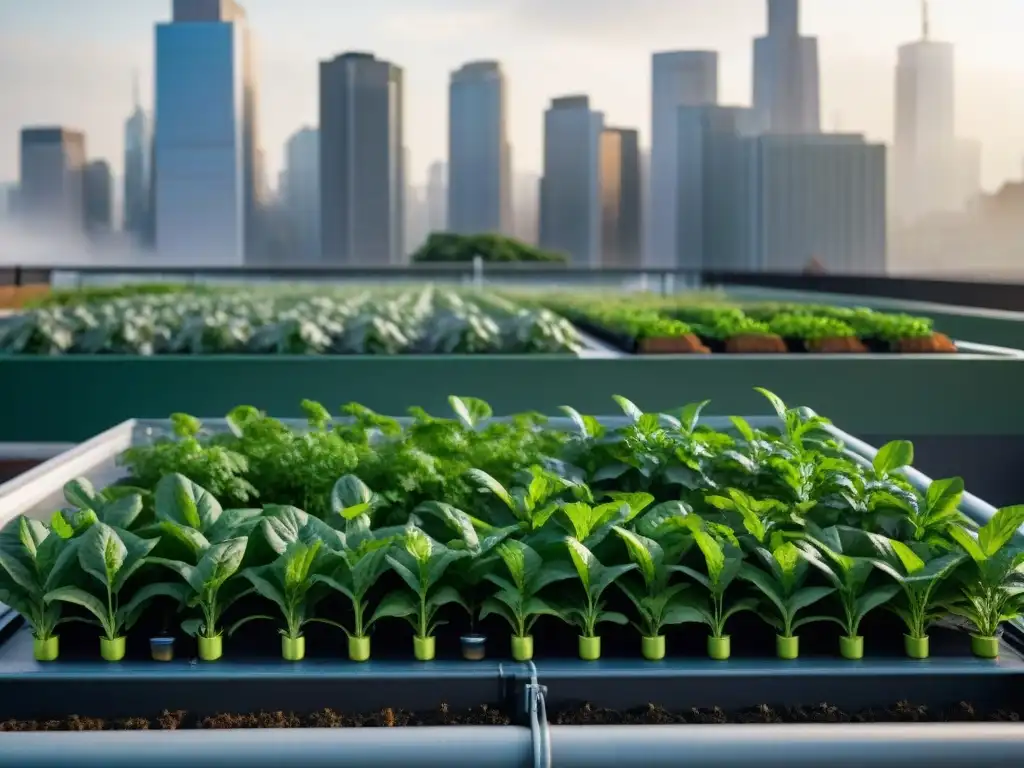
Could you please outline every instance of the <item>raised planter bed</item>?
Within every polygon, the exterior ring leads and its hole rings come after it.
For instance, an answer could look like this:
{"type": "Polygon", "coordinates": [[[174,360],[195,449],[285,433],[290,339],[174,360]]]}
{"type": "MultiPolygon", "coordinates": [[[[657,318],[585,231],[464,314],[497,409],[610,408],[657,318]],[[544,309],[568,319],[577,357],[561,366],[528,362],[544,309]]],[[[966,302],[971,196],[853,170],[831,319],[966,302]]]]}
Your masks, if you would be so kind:
{"type": "MultiPolygon", "coordinates": [[[[621,753],[643,748],[645,765],[678,765],[684,758],[705,765],[725,765],[751,759],[752,744],[787,742],[786,765],[894,765],[907,760],[909,743],[936,764],[961,765],[966,758],[991,766],[1019,756],[1024,733],[974,721],[1012,719],[1020,710],[1023,663],[1016,650],[1016,628],[1007,630],[1000,661],[969,658],[963,634],[934,631],[932,660],[897,659],[898,648],[884,642],[871,643],[865,661],[839,661],[828,638],[807,632],[806,658],[796,661],[768,660],[756,642],[745,651],[738,639],[734,660],[723,662],[697,658],[703,644],[700,630],[674,637],[667,661],[615,660],[588,662],[540,658],[534,666],[504,661],[500,644],[485,662],[340,662],[337,639],[300,663],[255,658],[259,648],[215,662],[193,662],[189,651],[173,662],[31,661],[31,638],[18,629],[0,647],[0,677],[6,685],[1,717],[25,721],[55,719],[72,728],[92,729],[95,716],[122,727],[183,725],[183,717],[206,718],[207,731],[220,725],[271,726],[276,739],[192,730],[178,734],[58,734],[10,733],[0,739],[0,761],[6,749],[16,749],[22,768],[46,765],[60,736],[66,766],[172,765],[186,759],[230,765],[224,755],[258,768],[285,759],[308,765],[364,765],[370,754],[382,765],[604,766],[621,760],[621,753]],[[423,728],[353,729],[331,727],[358,724],[345,713],[362,713],[364,725],[424,724],[423,728]],[[446,728],[444,736],[430,725],[484,721],[496,726],[446,728]],[[903,721],[914,725],[833,725],[844,720],[903,721]],[[948,722],[941,743],[935,743],[936,731],[921,721],[948,722]],[[750,723],[742,733],[708,724],[732,721],[750,723]],[[314,726],[299,738],[276,727],[314,726]],[[578,731],[578,722],[603,725],[578,731]],[[611,726],[620,722],[661,724],[611,726]],[[500,727],[506,720],[527,725],[500,727]]],[[[165,421],[122,425],[35,470],[20,482],[0,489],[0,509],[5,517],[22,512],[46,515],[69,478],[90,475],[101,488],[122,473],[112,459],[125,448],[171,428],[165,421]]],[[[873,459],[872,449],[833,428],[826,428],[864,462],[873,459]]],[[[994,510],[966,495],[961,510],[981,524],[994,510]]],[[[907,481],[922,491],[930,481],[908,468],[907,481]]],[[[609,634],[609,648],[635,648],[636,639],[617,641],[609,634]]],[[[779,424],[773,419],[749,419],[757,430],[779,424]]],[[[625,419],[607,419],[608,427],[623,426],[625,419]]],[[[558,651],[554,636],[540,645],[558,651]]],[[[749,634],[737,624],[736,638],[749,634]]]]}

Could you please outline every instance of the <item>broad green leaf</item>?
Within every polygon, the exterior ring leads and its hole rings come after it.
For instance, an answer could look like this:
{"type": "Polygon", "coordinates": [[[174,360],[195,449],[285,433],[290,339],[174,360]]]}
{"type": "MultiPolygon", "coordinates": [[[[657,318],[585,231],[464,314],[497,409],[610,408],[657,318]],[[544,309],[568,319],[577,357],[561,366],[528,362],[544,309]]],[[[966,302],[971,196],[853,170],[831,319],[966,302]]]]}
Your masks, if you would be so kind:
{"type": "Polygon", "coordinates": [[[710,404],[711,400],[705,400],[698,403],[691,403],[684,406],[680,413],[680,419],[682,428],[685,433],[690,434],[696,429],[700,416],[705,407],[710,404]]]}
{"type": "Polygon", "coordinates": [[[99,511],[101,521],[115,528],[130,529],[143,511],[143,501],[142,496],[136,493],[132,493],[103,504],[99,511]]]}
{"type": "Polygon", "coordinates": [[[899,586],[895,584],[888,585],[871,590],[858,597],[855,603],[855,618],[857,622],[863,619],[868,613],[890,601],[899,591],[899,586]]]}
{"type": "Polygon", "coordinates": [[[682,603],[678,603],[669,605],[661,617],[661,623],[666,626],[678,625],[688,623],[707,623],[708,616],[706,612],[699,608],[694,606],[682,603]]]}
{"type": "Polygon", "coordinates": [[[412,595],[403,591],[389,593],[383,598],[369,621],[368,626],[383,618],[406,618],[417,615],[419,608],[418,603],[412,595]]]}
{"type": "Polygon", "coordinates": [[[836,589],[829,587],[806,587],[797,591],[789,598],[787,607],[791,613],[795,615],[798,612],[812,605],[833,594],[836,589]]]}
{"type": "Polygon", "coordinates": [[[282,612],[287,612],[289,608],[288,601],[284,592],[274,581],[272,566],[245,570],[240,574],[251,583],[255,590],[260,596],[277,604],[282,612]]]}
{"type": "Polygon", "coordinates": [[[260,521],[260,526],[269,545],[278,554],[283,554],[292,543],[299,541],[309,543],[322,540],[329,549],[340,550],[344,548],[344,539],[342,535],[325,522],[294,507],[283,505],[266,505],[264,509],[264,515],[260,521]]]}
{"type": "Polygon", "coordinates": [[[913,444],[908,441],[899,440],[890,442],[880,448],[872,462],[873,468],[878,475],[884,476],[898,469],[909,466],[913,463],[914,457],[913,444]]]}
{"type": "Polygon", "coordinates": [[[1024,523],[1024,505],[1001,508],[978,532],[978,543],[987,558],[991,558],[998,552],[1013,538],[1024,523]]]}
{"type": "Polygon", "coordinates": [[[778,417],[785,423],[787,412],[787,408],[784,402],[776,395],[767,389],[755,387],[755,391],[765,397],[772,406],[778,417]]]}
{"type": "Polygon", "coordinates": [[[572,538],[567,538],[566,543],[569,553],[578,576],[583,585],[585,591],[589,594],[591,589],[591,584],[592,572],[601,566],[595,556],[580,542],[572,538]]]}
{"type": "Polygon", "coordinates": [[[598,617],[598,623],[611,623],[619,625],[625,625],[629,623],[629,620],[627,616],[618,612],[602,611],[598,617]]]}
{"type": "Polygon", "coordinates": [[[770,576],[751,564],[745,563],[741,568],[738,574],[740,578],[753,584],[775,607],[780,615],[786,614],[788,610],[788,605],[778,590],[778,586],[770,576]]]}
{"type": "Polygon", "coordinates": [[[373,503],[373,493],[362,480],[354,475],[345,475],[336,481],[332,489],[330,501],[332,512],[343,517],[347,520],[352,519],[371,510],[373,503]]]}
{"type": "Polygon", "coordinates": [[[264,510],[257,508],[234,508],[223,510],[217,521],[205,529],[204,534],[211,544],[222,543],[227,539],[245,535],[247,537],[259,523],[264,510]]]}
{"type": "Polygon", "coordinates": [[[195,594],[199,594],[204,591],[205,585],[196,567],[181,561],[156,557],[148,559],[150,563],[163,566],[177,573],[181,578],[187,582],[195,594]]]}
{"type": "Polygon", "coordinates": [[[456,604],[468,611],[469,609],[462,597],[454,587],[446,585],[439,588],[428,598],[428,605],[435,609],[451,604],[456,604]]]}
{"type": "Polygon", "coordinates": [[[109,636],[115,636],[116,628],[110,623],[113,617],[109,616],[107,608],[99,598],[78,587],[72,586],[64,586],[47,593],[44,598],[47,603],[58,601],[79,605],[89,611],[109,636]]]}
{"type": "Polygon", "coordinates": [[[210,543],[202,533],[195,529],[168,521],[162,521],[158,524],[161,533],[183,544],[193,555],[197,562],[202,552],[209,548],[210,543]]]}
{"type": "Polygon", "coordinates": [[[239,537],[211,546],[203,555],[196,567],[196,574],[206,589],[216,589],[237,572],[240,567],[246,551],[247,539],[243,537],[239,537]]]}
{"type": "Polygon", "coordinates": [[[635,423],[638,423],[644,414],[632,401],[620,395],[613,395],[613,399],[618,405],[626,416],[635,423]]]}
{"type": "Polygon", "coordinates": [[[719,583],[725,567],[725,554],[720,544],[711,536],[703,530],[698,530],[693,533],[694,540],[704,557],[709,581],[714,585],[719,583]]]}
{"type": "Polygon", "coordinates": [[[509,625],[513,632],[518,631],[518,626],[510,608],[502,602],[492,597],[485,599],[481,605],[480,611],[477,618],[481,621],[491,615],[497,615],[504,619],[509,625]]]}
{"type": "Polygon", "coordinates": [[[741,417],[735,416],[729,416],[730,420],[737,431],[746,442],[751,443],[756,439],[756,435],[753,429],[746,420],[741,417]]]}
{"type": "Polygon", "coordinates": [[[987,555],[970,531],[959,525],[953,525],[948,530],[948,535],[977,563],[981,563],[987,559],[987,555]]]}
{"type": "Polygon", "coordinates": [[[64,485],[63,494],[68,503],[80,509],[95,509],[101,502],[100,496],[96,491],[92,483],[87,478],[81,477],[68,482],[64,485]]]}
{"type": "Polygon", "coordinates": [[[480,549],[480,541],[475,522],[473,518],[461,510],[449,504],[438,502],[428,502],[418,506],[415,511],[433,515],[440,519],[460,537],[470,551],[474,551],[480,549]]]}
{"type": "Polygon", "coordinates": [[[67,520],[61,510],[53,512],[50,522],[51,530],[63,539],[71,539],[75,534],[75,530],[67,520]]]}
{"type": "Polygon", "coordinates": [[[96,523],[84,534],[78,552],[81,568],[107,587],[112,587],[118,573],[124,564],[128,554],[126,546],[114,529],[104,523],[96,523]]]}
{"type": "Polygon", "coordinates": [[[654,500],[654,496],[645,492],[617,492],[613,491],[605,494],[615,502],[619,504],[624,504],[628,506],[628,512],[624,518],[624,522],[628,522],[632,520],[652,504],[654,500]]]}
{"type": "Polygon", "coordinates": [[[489,404],[479,398],[467,397],[449,396],[449,403],[458,418],[466,428],[473,429],[482,421],[493,417],[493,412],[489,404]]]}
{"type": "MultiPolygon", "coordinates": [[[[626,546],[630,558],[636,564],[649,590],[655,584],[657,577],[657,570],[655,558],[656,553],[660,554],[661,548],[657,543],[649,539],[643,538],[619,526],[615,526],[612,530],[620,537],[626,546]]],[[[658,561],[664,556],[660,555],[658,561]]]]}
{"type": "Polygon", "coordinates": [[[415,560],[408,552],[397,551],[392,555],[386,555],[387,561],[391,567],[414,593],[419,594],[426,589],[425,584],[420,580],[418,563],[415,560]]]}
{"type": "Polygon", "coordinates": [[[575,426],[580,437],[585,438],[591,437],[587,424],[582,415],[576,410],[569,406],[560,406],[559,409],[566,414],[575,426]]]}
{"type": "Polygon", "coordinates": [[[156,518],[166,520],[203,531],[213,524],[220,517],[222,509],[218,501],[206,490],[178,472],[164,477],[157,483],[154,494],[156,518]]]}
{"type": "Polygon", "coordinates": [[[962,478],[958,477],[936,480],[928,486],[925,500],[927,512],[930,518],[940,518],[956,510],[960,505],[964,491],[964,483],[962,478]]]}

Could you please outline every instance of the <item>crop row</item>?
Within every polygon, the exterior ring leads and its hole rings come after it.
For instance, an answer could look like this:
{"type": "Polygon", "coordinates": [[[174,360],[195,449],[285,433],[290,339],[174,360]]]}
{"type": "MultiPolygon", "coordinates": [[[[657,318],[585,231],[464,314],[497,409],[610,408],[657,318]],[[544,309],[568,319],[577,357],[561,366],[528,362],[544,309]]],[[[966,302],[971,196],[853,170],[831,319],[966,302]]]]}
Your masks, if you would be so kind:
{"type": "Polygon", "coordinates": [[[555,294],[539,298],[536,303],[559,313],[586,329],[617,343],[630,351],[688,353],[726,352],[733,353],[781,353],[956,352],[949,339],[935,332],[928,318],[874,311],[870,309],[783,303],[740,305],[687,295],[675,297],[605,295],[555,294]]]}
{"type": "Polygon", "coordinates": [[[920,493],[900,473],[913,459],[913,445],[900,440],[884,446],[870,466],[849,455],[822,429],[827,420],[787,407],[775,394],[762,390],[784,427],[760,431],[736,416],[729,431],[701,426],[702,402],[669,414],[645,414],[625,398],[617,398],[628,423],[615,429],[566,407],[574,430],[556,430],[536,414],[495,421],[486,402],[451,397],[454,418],[438,418],[415,408],[407,425],[352,405],[337,422],[320,404],[305,402],[309,429],[295,430],[245,405],[230,412],[227,431],[207,430],[193,417],[177,414],[172,431],[123,455],[127,480],[99,491],[82,479],[64,488],[69,506],[45,522],[19,516],[0,533],[0,600],[20,611],[33,629],[37,659],[57,659],[59,625],[83,619],[99,626],[101,655],[112,661],[124,656],[126,635],[157,601],[185,612],[182,631],[197,638],[200,658],[213,661],[222,655],[224,639],[257,619],[277,622],[285,660],[304,657],[306,626],[321,622],[345,632],[352,660],[369,659],[371,630],[388,641],[399,618],[409,622],[416,659],[434,658],[437,627],[463,613],[470,622],[504,620],[516,660],[532,658],[537,621],[572,626],[581,659],[600,657],[602,624],[631,624],[644,659],[665,657],[667,627],[703,623],[711,658],[729,658],[732,617],[750,611],[772,631],[779,658],[797,658],[801,631],[820,622],[840,627],[839,654],[855,660],[864,654],[863,620],[884,607],[903,623],[905,653],[915,659],[929,656],[929,627],[954,615],[970,624],[975,655],[996,657],[1000,625],[1024,611],[1024,553],[1014,535],[1024,520],[1024,507],[1005,507],[980,529],[958,511],[964,487],[960,478],[937,480],[920,493]]]}
{"type": "Polygon", "coordinates": [[[469,296],[455,291],[430,288],[356,292],[327,289],[307,290],[203,290],[195,292],[149,292],[115,299],[42,307],[0,320],[0,353],[13,354],[328,354],[573,353],[582,346],[572,325],[545,309],[525,309],[496,296],[469,296]]]}

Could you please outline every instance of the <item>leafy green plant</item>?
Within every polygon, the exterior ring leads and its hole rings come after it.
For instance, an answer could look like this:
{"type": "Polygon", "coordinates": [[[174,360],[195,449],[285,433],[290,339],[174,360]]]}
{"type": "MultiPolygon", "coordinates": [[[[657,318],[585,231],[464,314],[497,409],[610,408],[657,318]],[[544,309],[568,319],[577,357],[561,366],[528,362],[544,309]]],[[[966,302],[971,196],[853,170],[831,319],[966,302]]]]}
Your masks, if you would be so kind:
{"type": "Polygon", "coordinates": [[[780,541],[773,548],[759,547],[753,551],[762,566],[747,562],[742,565],[737,576],[753,585],[764,599],[758,609],[759,615],[783,638],[792,638],[797,630],[812,623],[830,620],[830,617],[818,615],[799,617],[800,612],[809,608],[835,592],[835,587],[805,586],[809,567],[798,547],[791,541],[780,541]]]}
{"type": "Polygon", "coordinates": [[[490,615],[498,615],[507,622],[516,638],[530,637],[535,623],[543,615],[561,616],[558,610],[541,597],[541,592],[550,585],[576,577],[577,573],[569,563],[558,560],[546,561],[535,551],[523,542],[514,539],[498,544],[497,553],[507,572],[507,577],[491,571],[485,578],[499,588],[495,594],[483,602],[480,613],[481,620],[490,615]]]}
{"type": "Polygon", "coordinates": [[[965,558],[963,552],[950,552],[934,558],[927,546],[919,542],[907,544],[878,534],[865,533],[877,553],[877,558],[872,561],[875,566],[895,579],[903,591],[903,604],[892,604],[887,606],[903,620],[910,638],[919,640],[928,637],[928,627],[944,616],[946,611],[941,608],[938,590],[965,558]]]}
{"type": "Polygon", "coordinates": [[[834,527],[812,531],[811,535],[797,544],[809,563],[820,571],[835,588],[842,610],[842,616],[829,618],[841,626],[846,638],[859,638],[860,624],[868,613],[890,601],[901,590],[898,584],[889,584],[873,588],[869,586],[869,578],[874,569],[874,561],[867,557],[846,554],[846,550],[856,546],[852,543],[860,532],[834,527]]]}
{"type": "Polygon", "coordinates": [[[467,553],[446,547],[433,540],[421,531],[413,527],[406,535],[404,545],[386,556],[387,562],[403,581],[408,589],[389,593],[381,602],[374,613],[371,623],[385,617],[404,618],[413,626],[416,638],[424,639],[433,637],[436,628],[445,622],[437,618],[440,609],[449,604],[457,604],[465,608],[464,601],[453,586],[439,584],[449,566],[467,553]]]}
{"type": "Polygon", "coordinates": [[[121,594],[128,581],[147,561],[147,556],[157,544],[156,540],[143,539],[124,530],[118,530],[104,523],[96,522],[83,534],[75,551],[80,569],[80,583],[59,586],[45,593],[44,601],[48,604],[58,601],[73,604],[85,609],[92,616],[85,620],[97,624],[103,631],[103,638],[111,642],[119,638],[136,623],[147,603],[155,597],[168,596],[184,602],[187,592],[179,585],[158,583],[146,585],[137,590],[132,597],[121,604],[121,594]]]}
{"type": "Polygon", "coordinates": [[[636,568],[636,564],[614,565],[606,566],[599,562],[590,550],[577,540],[570,537],[566,541],[570,557],[583,590],[583,599],[580,605],[563,605],[558,610],[560,616],[568,623],[575,625],[583,638],[597,638],[597,625],[604,622],[623,624],[628,623],[628,618],[619,612],[605,611],[605,603],[602,599],[604,592],[624,574],[636,568]]]}
{"type": "Polygon", "coordinates": [[[692,610],[682,598],[682,593],[690,586],[685,583],[670,584],[671,577],[675,569],[669,563],[670,558],[658,542],[635,533],[621,526],[615,526],[614,533],[623,541],[631,560],[636,566],[642,586],[636,584],[624,577],[616,583],[633,604],[638,612],[639,620],[634,625],[643,638],[656,638],[661,636],[664,627],[692,620],[692,610]]]}
{"type": "Polygon", "coordinates": [[[1024,549],[1014,539],[1024,521],[1024,506],[1013,506],[1000,509],[978,532],[976,539],[966,528],[955,526],[949,529],[949,533],[970,559],[972,567],[963,572],[960,599],[945,606],[949,611],[970,621],[979,636],[985,638],[996,637],[1001,623],[1019,618],[1024,612],[1024,549]]]}

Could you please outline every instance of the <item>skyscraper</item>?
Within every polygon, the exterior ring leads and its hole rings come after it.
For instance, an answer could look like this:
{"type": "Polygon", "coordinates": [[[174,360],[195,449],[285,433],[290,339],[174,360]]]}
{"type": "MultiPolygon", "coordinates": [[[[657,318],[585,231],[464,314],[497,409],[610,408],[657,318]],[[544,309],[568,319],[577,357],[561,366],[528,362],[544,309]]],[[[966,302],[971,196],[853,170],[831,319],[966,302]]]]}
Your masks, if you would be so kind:
{"type": "Polygon", "coordinates": [[[113,180],[109,164],[103,160],[97,160],[88,163],[84,172],[84,213],[86,229],[91,233],[98,234],[112,230],[113,180]]]}
{"type": "Polygon", "coordinates": [[[894,159],[894,212],[901,223],[910,224],[932,213],[950,210],[958,206],[955,119],[954,50],[953,44],[931,40],[927,2],[923,6],[921,40],[899,47],[896,74],[895,132],[893,149],[894,159]]]}
{"type": "Polygon", "coordinates": [[[285,166],[280,193],[283,205],[294,232],[298,252],[295,258],[305,262],[314,262],[320,260],[320,137],[317,128],[304,127],[290,137],[285,148],[285,166]]]}
{"type": "Polygon", "coordinates": [[[150,172],[151,138],[149,120],[141,105],[137,75],[133,84],[133,112],[125,123],[124,138],[124,182],[123,201],[124,209],[123,230],[131,235],[137,243],[146,242],[151,229],[150,224],[150,172]]]}
{"type": "Polygon", "coordinates": [[[510,149],[507,136],[507,114],[505,80],[500,64],[495,61],[479,61],[466,64],[451,74],[449,96],[449,148],[448,227],[450,231],[461,234],[496,233],[511,233],[512,223],[510,149]]]}
{"type": "Polygon", "coordinates": [[[601,153],[602,249],[601,265],[606,266],[635,267],[641,266],[641,210],[640,165],[638,131],[630,129],[608,127],[604,130],[601,137],[601,153]]]}
{"type": "Polygon", "coordinates": [[[571,263],[578,266],[599,266],[602,253],[602,226],[600,148],[604,114],[591,110],[588,96],[555,97],[545,114],[544,131],[544,175],[541,181],[540,198],[540,246],[567,255],[571,263]]]}
{"type": "Polygon", "coordinates": [[[428,234],[436,232],[443,232],[448,230],[448,197],[447,193],[448,179],[448,165],[441,161],[435,161],[429,166],[426,190],[426,199],[428,222],[428,234]]]}
{"type": "Polygon", "coordinates": [[[29,227],[67,234],[81,234],[84,229],[85,214],[84,203],[84,173],[86,162],[85,135],[81,132],[59,127],[22,128],[20,140],[20,182],[17,213],[29,227]]]}
{"type": "Polygon", "coordinates": [[[174,21],[156,26],[156,92],[154,162],[156,244],[161,257],[241,264],[251,249],[256,222],[258,177],[254,77],[250,36],[243,8],[232,0],[174,0],[174,21]]]}
{"type": "Polygon", "coordinates": [[[674,267],[677,262],[678,243],[681,236],[677,220],[679,179],[690,171],[692,158],[685,148],[681,155],[677,137],[678,107],[686,105],[716,104],[718,100],[718,53],[709,51],[678,51],[652,54],[652,130],[648,202],[650,221],[646,246],[647,260],[651,266],[674,267]]]}
{"type": "Polygon", "coordinates": [[[406,259],[403,240],[405,183],[403,143],[403,76],[400,68],[371,54],[352,52],[320,64],[321,245],[324,260],[332,263],[374,265],[399,264],[406,259]]]}
{"type": "Polygon", "coordinates": [[[754,43],[753,102],[760,130],[765,133],[786,134],[809,134],[820,132],[820,79],[817,38],[800,36],[799,11],[799,0],[768,0],[768,32],[765,37],[757,38],[754,43]]]}

